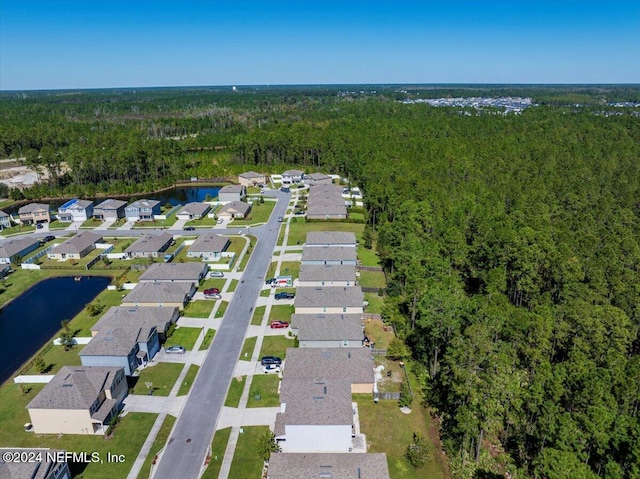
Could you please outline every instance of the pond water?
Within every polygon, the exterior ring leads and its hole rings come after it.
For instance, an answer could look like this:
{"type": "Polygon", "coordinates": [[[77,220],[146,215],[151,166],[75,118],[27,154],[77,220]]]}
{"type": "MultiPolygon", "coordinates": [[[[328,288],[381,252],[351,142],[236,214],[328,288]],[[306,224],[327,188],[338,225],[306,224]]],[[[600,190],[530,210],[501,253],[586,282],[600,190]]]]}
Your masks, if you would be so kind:
{"type": "MultiPolygon", "coordinates": [[[[45,280],[35,285],[0,310],[0,384],[10,378],[14,372],[44,345],[60,329],[62,320],[71,319],[77,314],[102,291],[107,287],[111,280],[107,277],[91,277],[83,276],[81,281],[75,281],[73,277],[58,277],[45,280]]],[[[11,275],[6,282],[11,283],[11,275]]]]}
{"type": "MultiPolygon", "coordinates": [[[[168,203],[174,206],[191,202],[202,202],[217,197],[220,186],[179,186],[164,191],[142,195],[110,196],[110,198],[115,198],[131,202],[137,199],[145,198],[159,200],[163,206],[168,203]]],[[[30,203],[30,202],[21,202],[6,208],[2,210],[9,214],[16,214],[19,208],[24,205],[30,203]]],[[[71,198],[61,199],[62,200],[49,201],[51,209],[55,210],[71,198]]],[[[107,198],[92,198],[95,206],[107,198]]]]}

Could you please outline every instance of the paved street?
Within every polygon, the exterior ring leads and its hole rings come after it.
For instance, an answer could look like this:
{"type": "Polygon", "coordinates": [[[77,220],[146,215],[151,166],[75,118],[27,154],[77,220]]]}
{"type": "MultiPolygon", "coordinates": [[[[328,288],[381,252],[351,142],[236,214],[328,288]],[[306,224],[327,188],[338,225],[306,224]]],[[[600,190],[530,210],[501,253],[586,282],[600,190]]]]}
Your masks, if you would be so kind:
{"type": "MultiPolygon", "coordinates": [[[[252,228],[250,233],[258,238],[251,257],[247,265],[241,282],[238,286],[217,333],[214,345],[208,352],[182,412],[176,423],[170,439],[158,465],[155,477],[162,478],[195,478],[199,476],[225,400],[227,390],[234,372],[248,325],[268,268],[277,239],[280,225],[276,219],[280,216],[284,216],[289,198],[288,194],[273,192],[278,200],[269,222],[264,226],[252,228]]],[[[232,229],[225,229],[227,233],[236,232],[232,229]]]]}

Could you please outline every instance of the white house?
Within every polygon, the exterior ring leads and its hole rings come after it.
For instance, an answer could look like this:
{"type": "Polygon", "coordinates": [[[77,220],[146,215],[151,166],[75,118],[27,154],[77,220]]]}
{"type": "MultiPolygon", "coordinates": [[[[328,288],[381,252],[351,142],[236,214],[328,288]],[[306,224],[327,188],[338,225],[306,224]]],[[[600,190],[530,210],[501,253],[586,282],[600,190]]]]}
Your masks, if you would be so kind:
{"type": "Polygon", "coordinates": [[[93,201],[87,200],[83,200],[75,198],[66,202],[66,203],[59,207],[57,217],[59,221],[64,222],[85,221],[93,216],[94,210],[93,201]]]}
{"type": "Polygon", "coordinates": [[[188,257],[199,257],[206,261],[217,261],[221,259],[223,253],[227,248],[230,243],[229,238],[212,233],[206,233],[200,235],[189,248],[187,254],[188,257]]]}
{"type": "Polygon", "coordinates": [[[303,180],[304,176],[304,172],[300,170],[291,169],[293,170],[287,170],[283,172],[281,176],[283,185],[295,183],[299,183],[303,180]]]}
{"type": "Polygon", "coordinates": [[[177,218],[180,219],[191,220],[204,218],[208,212],[211,208],[210,204],[198,202],[192,202],[184,205],[176,215],[177,218]]]}
{"type": "Polygon", "coordinates": [[[234,201],[240,201],[246,194],[246,188],[241,185],[228,185],[221,188],[218,193],[218,199],[220,203],[226,203],[234,201]]]}

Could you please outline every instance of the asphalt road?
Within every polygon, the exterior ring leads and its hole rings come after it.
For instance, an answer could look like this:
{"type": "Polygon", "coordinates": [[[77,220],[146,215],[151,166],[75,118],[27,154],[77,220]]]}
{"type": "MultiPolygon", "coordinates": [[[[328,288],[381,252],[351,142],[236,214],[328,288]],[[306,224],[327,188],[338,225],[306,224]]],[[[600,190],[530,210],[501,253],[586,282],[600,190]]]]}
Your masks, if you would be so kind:
{"type": "Polygon", "coordinates": [[[278,237],[280,224],[277,220],[279,216],[284,216],[291,195],[275,191],[271,196],[276,196],[278,200],[268,223],[263,226],[252,228],[250,233],[258,238],[258,243],[253,248],[253,252],[244,272],[242,281],[237,287],[214,341],[213,346],[209,349],[183,410],[175,425],[154,477],[162,479],[184,478],[193,479],[198,478],[214,434],[217,421],[225,400],[227,391],[242,348],[245,333],[252,317],[253,309],[260,292],[278,237]]]}

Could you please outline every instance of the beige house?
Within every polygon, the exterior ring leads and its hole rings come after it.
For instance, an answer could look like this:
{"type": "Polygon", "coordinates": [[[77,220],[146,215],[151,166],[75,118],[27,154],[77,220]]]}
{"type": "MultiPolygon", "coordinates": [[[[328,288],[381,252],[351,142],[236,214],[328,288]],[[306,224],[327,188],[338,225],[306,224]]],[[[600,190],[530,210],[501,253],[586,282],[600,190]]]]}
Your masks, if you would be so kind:
{"type": "Polygon", "coordinates": [[[195,284],[190,282],[139,282],[122,301],[122,306],[143,307],[155,306],[158,307],[177,307],[182,311],[195,292],[195,284]]]}
{"type": "Polygon", "coordinates": [[[238,183],[243,186],[247,187],[262,184],[266,184],[266,175],[263,173],[259,173],[252,171],[242,173],[238,175],[238,183]]]}
{"type": "Polygon", "coordinates": [[[128,258],[147,257],[157,257],[162,256],[164,252],[171,244],[174,236],[169,233],[163,233],[158,235],[146,234],[141,237],[127,248],[124,251],[128,258]]]}
{"type": "Polygon", "coordinates": [[[236,201],[239,201],[246,196],[246,188],[241,185],[228,185],[221,188],[218,193],[218,200],[220,203],[224,203],[236,201]]]}
{"type": "Polygon", "coordinates": [[[63,260],[70,259],[80,259],[96,248],[95,244],[102,240],[102,236],[91,232],[83,231],[73,236],[51,250],[47,255],[49,259],[63,260]]]}
{"type": "Polygon", "coordinates": [[[127,394],[127,383],[123,369],[118,367],[98,367],[64,366],[55,376],[27,406],[34,432],[38,434],[104,434],[112,418],[117,415],[127,394]]]}
{"type": "Polygon", "coordinates": [[[22,207],[18,211],[22,225],[28,225],[46,222],[50,222],[49,204],[31,203],[22,207]]]}
{"type": "Polygon", "coordinates": [[[217,212],[217,217],[241,219],[247,216],[251,209],[252,204],[240,201],[233,201],[226,204],[217,212]]]}

